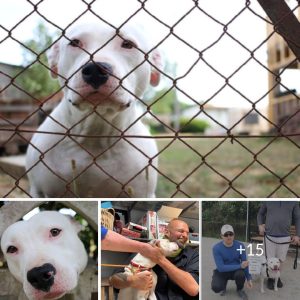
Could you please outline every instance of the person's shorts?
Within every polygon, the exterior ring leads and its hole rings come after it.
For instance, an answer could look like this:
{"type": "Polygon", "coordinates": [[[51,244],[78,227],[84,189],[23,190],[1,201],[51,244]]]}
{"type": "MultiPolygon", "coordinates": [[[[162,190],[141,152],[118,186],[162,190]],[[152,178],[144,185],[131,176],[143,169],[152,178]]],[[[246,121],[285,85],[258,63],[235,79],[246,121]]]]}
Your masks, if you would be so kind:
{"type": "Polygon", "coordinates": [[[291,240],[290,236],[284,237],[278,237],[266,236],[265,241],[265,253],[264,255],[268,257],[266,258],[275,257],[279,258],[282,262],[285,261],[286,257],[289,247],[290,244],[289,243],[285,244],[275,244],[277,243],[281,243],[290,242],[291,240]]]}

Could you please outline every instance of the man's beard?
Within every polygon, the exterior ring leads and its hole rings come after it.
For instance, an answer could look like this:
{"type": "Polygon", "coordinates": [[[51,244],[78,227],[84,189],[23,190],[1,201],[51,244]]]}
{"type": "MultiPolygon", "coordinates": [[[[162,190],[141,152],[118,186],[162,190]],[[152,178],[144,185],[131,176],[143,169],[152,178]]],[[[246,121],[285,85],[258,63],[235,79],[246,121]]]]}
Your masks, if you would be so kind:
{"type": "Polygon", "coordinates": [[[174,242],[178,245],[180,249],[184,249],[185,248],[187,244],[187,240],[185,241],[178,239],[174,239],[173,242],[174,242]]]}

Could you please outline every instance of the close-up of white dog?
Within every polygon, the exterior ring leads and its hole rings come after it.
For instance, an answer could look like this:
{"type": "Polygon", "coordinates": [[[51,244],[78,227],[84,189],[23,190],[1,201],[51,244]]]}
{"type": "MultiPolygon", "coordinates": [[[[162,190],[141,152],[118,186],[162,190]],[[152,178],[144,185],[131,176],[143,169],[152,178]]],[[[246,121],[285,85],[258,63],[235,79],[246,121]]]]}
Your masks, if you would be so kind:
{"type": "Polygon", "coordinates": [[[83,244],[77,235],[80,228],[79,224],[77,224],[68,217],[55,211],[45,211],[37,214],[26,221],[20,221],[9,226],[4,232],[1,238],[1,248],[8,265],[10,271],[17,280],[22,283],[25,294],[31,300],[54,299],[58,299],[77,286],[79,275],[85,268],[87,264],[87,254],[83,244]]]}
{"type": "Polygon", "coordinates": [[[280,261],[278,258],[272,257],[267,259],[263,256],[262,255],[261,260],[262,264],[260,276],[261,284],[261,293],[263,293],[265,292],[264,287],[264,279],[269,277],[270,278],[274,279],[274,290],[277,291],[278,291],[278,285],[277,287],[279,276],[280,278],[280,261]],[[268,270],[268,274],[267,272],[268,270]]]}
{"type": "MultiPolygon", "coordinates": [[[[157,281],[157,276],[152,269],[155,265],[155,263],[149,259],[145,257],[138,253],[132,260],[130,264],[125,268],[125,274],[132,275],[137,272],[141,272],[146,270],[150,270],[152,274],[153,284],[151,290],[141,290],[129,287],[122,289],[121,288],[118,296],[118,300],[148,300],[146,299],[152,300],[156,300],[155,289],[157,281]]],[[[168,257],[173,256],[177,253],[179,248],[177,244],[166,239],[159,240],[154,240],[150,243],[155,243],[159,242],[158,246],[163,250],[164,255],[168,257]]]]}
{"type": "Polygon", "coordinates": [[[157,149],[155,141],[151,138],[148,130],[141,122],[136,106],[148,87],[158,85],[162,68],[161,54],[154,48],[149,37],[140,26],[124,25],[117,34],[115,29],[99,21],[99,23],[91,24],[72,25],[60,39],[54,43],[48,54],[49,67],[53,76],[58,78],[64,95],[62,100],[33,136],[27,152],[26,167],[30,183],[30,196],[38,197],[154,197],[157,179],[156,164],[157,149]]]}

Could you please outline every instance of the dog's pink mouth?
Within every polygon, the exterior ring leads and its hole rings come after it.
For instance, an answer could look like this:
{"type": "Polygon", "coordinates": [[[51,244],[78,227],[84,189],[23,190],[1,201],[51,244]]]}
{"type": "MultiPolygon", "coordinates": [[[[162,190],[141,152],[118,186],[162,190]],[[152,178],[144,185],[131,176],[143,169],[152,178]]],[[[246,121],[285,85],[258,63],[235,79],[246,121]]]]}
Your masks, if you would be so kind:
{"type": "Polygon", "coordinates": [[[63,297],[62,296],[66,293],[61,291],[55,291],[57,292],[53,292],[47,293],[44,297],[44,299],[51,299],[63,297]]]}

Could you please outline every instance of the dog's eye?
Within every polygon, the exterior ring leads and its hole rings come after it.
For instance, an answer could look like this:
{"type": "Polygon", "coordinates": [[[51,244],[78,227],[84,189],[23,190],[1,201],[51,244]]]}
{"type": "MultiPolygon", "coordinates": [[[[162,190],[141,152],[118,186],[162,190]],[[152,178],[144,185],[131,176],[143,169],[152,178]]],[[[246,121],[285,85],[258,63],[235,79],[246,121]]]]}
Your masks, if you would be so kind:
{"type": "Polygon", "coordinates": [[[123,40],[121,47],[126,49],[130,49],[138,47],[137,46],[135,43],[129,40],[123,40]]]}
{"type": "Polygon", "coordinates": [[[12,254],[17,252],[19,250],[14,246],[9,246],[7,249],[7,253],[11,253],[12,254]]]}
{"type": "Polygon", "coordinates": [[[82,44],[80,40],[78,39],[72,39],[69,43],[70,46],[75,47],[82,47],[82,44]]]}
{"type": "Polygon", "coordinates": [[[62,230],[57,228],[54,228],[50,230],[50,233],[52,237],[55,237],[59,235],[62,230]]]}

